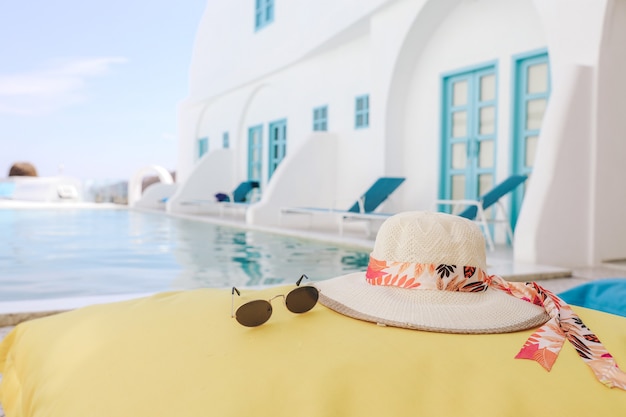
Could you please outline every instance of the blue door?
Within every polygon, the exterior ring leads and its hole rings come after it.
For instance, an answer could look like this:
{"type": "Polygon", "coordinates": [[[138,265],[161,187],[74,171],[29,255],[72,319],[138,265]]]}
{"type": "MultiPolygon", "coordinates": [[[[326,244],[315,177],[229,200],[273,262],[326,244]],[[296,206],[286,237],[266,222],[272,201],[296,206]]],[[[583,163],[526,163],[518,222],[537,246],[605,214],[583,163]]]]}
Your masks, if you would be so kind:
{"type": "Polygon", "coordinates": [[[280,163],[284,158],[286,154],[286,135],[287,119],[282,119],[269,123],[269,156],[268,179],[269,180],[280,163]]]}
{"type": "Polygon", "coordinates": [[[535,153],[544,115],[546,110],[551,88],[549,64],[549,59],[547,51],[542,51],[519,56],[514,58],[515,82],[514,88],[513,153],[512,159],[513,173],[526,175],[530,178],[513,193],[511,220],[511,226],[514,228],[521,206],[525,190],[531,180],[531,175],[535,160],[535,153]]]}
{"type": "Polygon", "coordinates": [[[263,125],[255,125],[257,126],[250,127],[248,131],[248,179],[253,180],[260,181],[262,173],[262,135],[263,125]]]}
{"type": "Polygon", "coordinates": [[[496,79],[496,69],[494,64],[474,69],[461,71],[443,77],[442,154],[442,176],[440,184],[440,196],[444,199],[476,199],[493,187],[495,174],[495,151],[497,110],[496,79]]]}

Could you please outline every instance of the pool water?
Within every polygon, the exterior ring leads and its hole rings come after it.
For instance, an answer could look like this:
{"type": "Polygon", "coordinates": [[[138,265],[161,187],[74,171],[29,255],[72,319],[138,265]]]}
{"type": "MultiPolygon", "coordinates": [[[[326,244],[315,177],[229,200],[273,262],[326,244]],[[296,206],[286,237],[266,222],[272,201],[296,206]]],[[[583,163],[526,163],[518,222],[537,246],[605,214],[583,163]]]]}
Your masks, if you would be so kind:
{"type": "Polygon", "coordinates": [[[304,272],[313,282],[356,271],[365,270],[369,257],[368,251],[362,248],[345,247],[271,233],[219,225],[153,213],[138,212],[129,210],[95,210],[89,209],[33,210],[1,209],[0,214],[0,301],[11,301],[154,292],[158,291],[214,287],[270,285],[295,282],[304,272]]]}

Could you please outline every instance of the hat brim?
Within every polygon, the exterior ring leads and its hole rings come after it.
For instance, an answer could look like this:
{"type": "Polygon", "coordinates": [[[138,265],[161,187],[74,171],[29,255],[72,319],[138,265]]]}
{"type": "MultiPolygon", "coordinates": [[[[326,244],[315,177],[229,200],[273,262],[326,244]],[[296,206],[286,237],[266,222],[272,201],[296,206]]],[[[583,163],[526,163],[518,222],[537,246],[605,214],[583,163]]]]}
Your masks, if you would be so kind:
{"type": "Polygon", "coordinates": [[[412,289],[408,289],[389,286],[371,285],[366,281],[364,272],[359,272],[313,283],[320,291],[319,303],[346,316],[362,320],[397,327],[447,333],[478,334],[501,333],[519,331],[540,326],[550,319],[544,308],[519,299],[502,291],[491,288],[479,293],[412,289]]]}

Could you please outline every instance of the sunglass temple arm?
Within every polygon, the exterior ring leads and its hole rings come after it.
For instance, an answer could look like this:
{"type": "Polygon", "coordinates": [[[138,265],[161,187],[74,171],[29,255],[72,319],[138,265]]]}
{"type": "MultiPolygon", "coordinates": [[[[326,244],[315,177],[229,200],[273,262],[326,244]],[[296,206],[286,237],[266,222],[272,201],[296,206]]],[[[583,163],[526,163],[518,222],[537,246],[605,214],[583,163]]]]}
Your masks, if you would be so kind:
{"type": "Polygon", "coordinates": [[[235,291],[239,297],[240,296],[240,292],[239,291],[236,287],[232,287],[231,295],[232,293],[231,302],[231,318],[235,317],[234,316],[234,297],[235,291]]]}
{"type": "Polygon", "coordinates": [[[303,275],[300,277],[296,283],[296,286],[299,286],[301,282],[304,278],[309,279],[305,274],[301,274],[303,275]]]}

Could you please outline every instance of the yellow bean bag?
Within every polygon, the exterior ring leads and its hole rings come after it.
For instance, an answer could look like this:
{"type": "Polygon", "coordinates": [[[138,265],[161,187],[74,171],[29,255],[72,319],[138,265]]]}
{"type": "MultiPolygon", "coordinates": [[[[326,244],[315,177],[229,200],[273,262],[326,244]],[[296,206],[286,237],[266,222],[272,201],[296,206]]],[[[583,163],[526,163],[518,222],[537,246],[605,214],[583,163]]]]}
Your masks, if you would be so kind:
{"type": "MultiPolygon", "coordinates": [[[[533,361],[513,359],[533,330],[506,334],[476,335],[445,334],[386,327],[349,318],[318,304],[310,312],[298,315],[288,312],[280,299],[273,300],[274,314],[264,326],[245,328],[231,317],[231,291],[204,289],[191,291],[163,293],[152,297],[111,304],[97,305],[20,324],[11,332],[0,346],[0,400],[8,417],[54,416],[65,417],[102,417],[313,416],[394,416],[497,416],[626,416],[626,391],[603,386],[567,342],[550,373],[533,361]]],[[[626,318],[581,308],[575,308],[587,325],[596,333],[621,366],[626,368],[626,318]]],[[[243,292],[235,301],[235,307],[249,300],[287,293],[293,286],[243,292]]]]}

